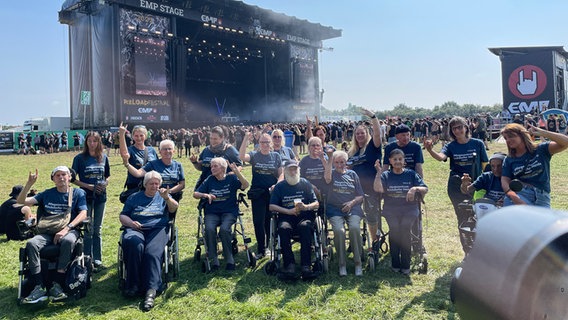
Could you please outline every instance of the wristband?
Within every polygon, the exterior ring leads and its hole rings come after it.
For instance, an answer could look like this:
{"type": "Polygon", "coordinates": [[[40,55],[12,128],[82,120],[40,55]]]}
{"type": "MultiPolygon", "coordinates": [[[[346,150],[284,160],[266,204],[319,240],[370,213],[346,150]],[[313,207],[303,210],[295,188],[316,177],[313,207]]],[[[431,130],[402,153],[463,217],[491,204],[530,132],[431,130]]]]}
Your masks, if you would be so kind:
{"type": "Polygon", "coordinates": [[[374,119],[376,118],[376,115],[374,114],[369,118],[374,119]]]}
{"type": "Polygon", "coordinates": [[[129,164],[130,163],[126,163],[125,165],[124,163],[124,167],[128,168],[129,164]]]}

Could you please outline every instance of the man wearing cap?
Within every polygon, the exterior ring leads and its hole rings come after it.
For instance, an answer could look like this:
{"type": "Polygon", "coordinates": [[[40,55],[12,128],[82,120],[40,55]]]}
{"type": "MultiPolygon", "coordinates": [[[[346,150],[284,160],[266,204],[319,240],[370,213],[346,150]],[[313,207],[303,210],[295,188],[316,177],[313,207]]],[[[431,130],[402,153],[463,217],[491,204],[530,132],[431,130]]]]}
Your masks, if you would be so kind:
{"type": "Polygon", "coordinates": [[[29,206],[24,206],[17,204],[17,197],[23,188],[23,185],[17,185],[12,188],[12,192],[9,194],[10,198],[0,205],[0,234],[6,234],[8,240],[24,240],[17,225],[18,221],[26,220],[35,217],[29,206]]]}
{"type": "Polygon", "coordinates": [[[471,194],[475,191],[481,190],[485,190],[484,198],[490,199],[496,202],[502,202],[505,194],[501,184],[502,167],[506,154],[500,152],[496,152],[490,157],[489,162],[492,171],[482,173],[473,183],[469,174],[464,174],[461,179],[461,185],[460,189],[463,194],[471,194]]]}
{"type": "Polygon", "coordinates": [[[311,269],[311,246],[313,225],[315,218],[315,211],[319,208],[319,203],[316,198],[312,185],[308,180],[300,177],[300,170],[297,162],[291,159],[286,166],[284,172],[284,180],[277,183],[271,195],[269,209],[278,213],[278,234],[280,238],[284,267],[284,273],[292,275],[295,274],[295,260],[291,245],[292,234],[296,233],[300,235],[302,276],[306,280],[312,278],[314,274],[311,269]]]}
{"type": "Polygon", "coordinates": [[[43,215],[54,215],[65,214],[69,209],[71,213],[70,222],[58,232],[53,235],[49,234],[38,234],[26,242],[26,253],[29,265],[30,279],[34,288],[28,297],[23,299],[22,303],[36,303],[47,300],[47,291],[41,275],[40,250],[46,246],[52,244],[60,245],[60,251],[55,278],[48,293],[54,301],[61,300],[67,297],[62,288],[65,282],[65,271],[71,260],[74,246],[79,236],[78,232],[74,228],[87,218],[87,208],[85,191],[78,188],[72,189],[70,185],[71,175],[69,168],[65,166],[58,166],[51,172],[51,179],[56,186],[43,191],[32,197],[25,197],[38,178],[38,171],[29,173],[28,181],[17,197],[17,203],[28,206],[37,205],[43,208],[43,214],[37,216],[39,222],[43,215]],[[69,200],[71,190],[71,202],[69,200]]]}
{"type": "Polygon", "coordinates": [[[382,170],[383,172],[388,170],[390,166],[389,157],[390,152],[395,149],[399,149],[403,151],[405,155],[405,167],[413,170],[419,174],[423,179],[423,167],[424,159],[422,149],[419,143],[411,141],[410,133],[410,129],[406,124],[401,124],[396,127],[395,132],[396,141],[391,142],[385,146],[383,164],[382,170]]]}

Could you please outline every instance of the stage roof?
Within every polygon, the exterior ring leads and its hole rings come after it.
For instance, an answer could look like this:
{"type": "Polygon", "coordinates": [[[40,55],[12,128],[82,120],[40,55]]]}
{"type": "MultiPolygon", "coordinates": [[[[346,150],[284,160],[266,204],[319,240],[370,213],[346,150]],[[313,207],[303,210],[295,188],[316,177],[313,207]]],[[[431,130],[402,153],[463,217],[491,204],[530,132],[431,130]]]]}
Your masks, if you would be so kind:
{"type": "MultiPolygon", "coordinates": [[[[207,7],[209,12],[219,12],[219,9],[230,9],[230,13],[223,12],[221,15],[230,20],[232,13],[237,13],[238,19],[241,23],[250,24],[255,19],[262,21],[263,27],[286,30],[294,30],[303,36],[309,37],[313,40],[320,41],[342,36],[342,30],[301,19],[281,13],[279,13],[253,5],[246,4],[244,1],[234,0],[169,0],[155,1],[148,1],[148,2],[168,5],[195,11],[207,7]]],[[[81,0],[66,0],[62,5],[61,12],[72,12],[76,10],[81,13],[90,13],[96,7],[97,3],[102,3],[109,4],[116,3],[129,6],[140,4],[140,1],[124,0],[105,0],[101,1],[81,0]]]]}
{"type": "Polygon", "coordinates": [[[555,51],[559,53],[563,56],[568,59],[568,53],[564,50],[563,46],[540,46],[536,47],[513,47],[491,48],[487,49],[494,54],[498,56],[508,56],[513,55],[526,54],[535,52],[550,51],[555,51]]]}

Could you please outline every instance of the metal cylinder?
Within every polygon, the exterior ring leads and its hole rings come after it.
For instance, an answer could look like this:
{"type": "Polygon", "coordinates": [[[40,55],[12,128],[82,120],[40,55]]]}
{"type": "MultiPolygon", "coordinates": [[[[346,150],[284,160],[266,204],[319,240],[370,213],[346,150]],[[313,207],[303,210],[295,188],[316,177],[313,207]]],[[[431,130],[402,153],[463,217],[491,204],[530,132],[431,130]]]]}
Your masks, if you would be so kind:
{"type": "Polygon", "coordinates": [[[511,206],[492,212],[478,222],[476,238],[473,248],[462,264],[463,269],[456,280],[455,295],[456,308],[462,319],[566,319],[568,315],[568,213],[530,206],[511,206]]]}

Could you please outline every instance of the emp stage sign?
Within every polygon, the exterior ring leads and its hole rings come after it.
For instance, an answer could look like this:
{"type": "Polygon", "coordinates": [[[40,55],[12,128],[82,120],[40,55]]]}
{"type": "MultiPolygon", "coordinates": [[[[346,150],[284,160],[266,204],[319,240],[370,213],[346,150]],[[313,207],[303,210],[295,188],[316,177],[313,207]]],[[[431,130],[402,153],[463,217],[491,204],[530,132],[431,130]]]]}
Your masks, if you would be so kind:
{"type": "Polygon", "coordinates": [[[537,112],[540,113],[548,109],[555,107],[554,72],[554,51],[550,49],[532,50],[537,48],[501,48],[489,50],[499,56],[501,60],[502,74],[503,108],[511,114],[524,114],[537,112]]]}

